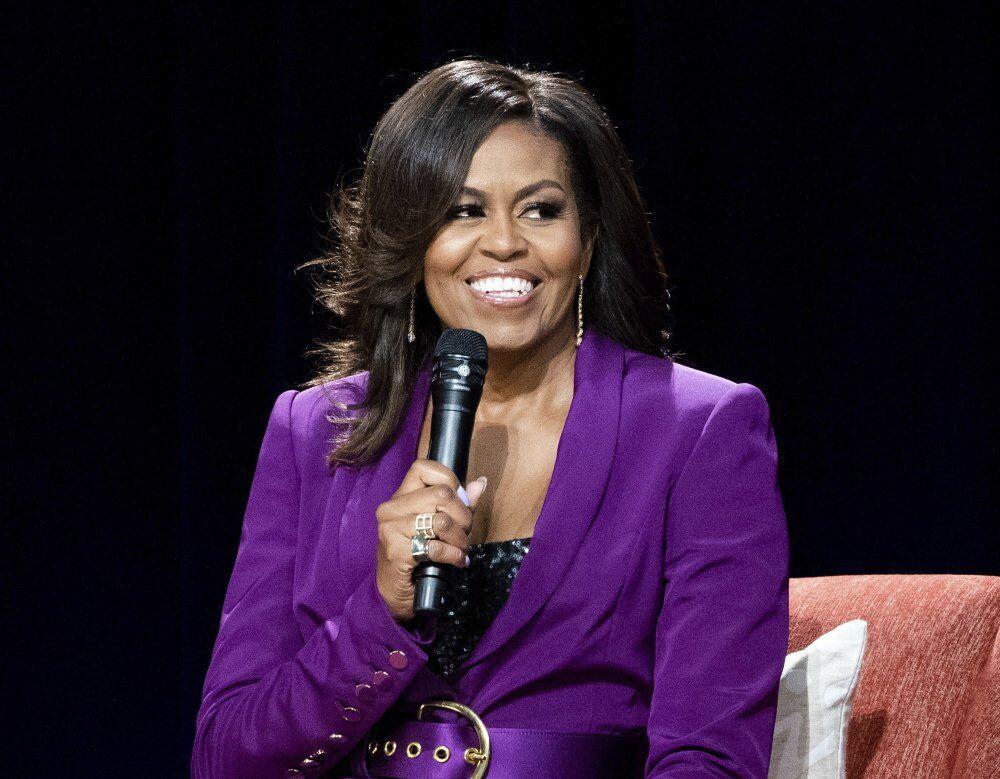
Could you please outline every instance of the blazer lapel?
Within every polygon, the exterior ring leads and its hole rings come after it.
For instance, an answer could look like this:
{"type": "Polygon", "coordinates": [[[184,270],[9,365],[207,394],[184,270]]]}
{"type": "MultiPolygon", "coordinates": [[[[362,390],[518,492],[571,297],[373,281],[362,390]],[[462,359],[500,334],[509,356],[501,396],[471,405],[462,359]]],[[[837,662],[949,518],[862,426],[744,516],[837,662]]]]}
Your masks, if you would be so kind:
{"type": "Polygon", "coordinates": [[[589,328],[585,332],[577,353],[574,368],[574,394],[559,442],[552,476],[533,534],[529,549],[514,580],[508,599],[459,670],[463,673],[499,649],[520,631],[547,601],[563,579],[575,557],[581,542],[592,525],[610,473],[617,441],[624,367],[624,348],[620,343],[589,328]]]}
{"type": "MultiPolygon", "coordinates": [[[[624,366],[624,346],[590,328],[586,329],[574,363],[574,396],[560,437],[552,476],[530,545],[506,603],[481,638],[471,656],[461,666],[460,673],[479,663],[516,635],[553,594],[572,563],[581,542],[591,526],[608,481],[617,440],[624,366]]],[[[340,562],[348,592],[352,591],[375,564],[377,544],[376,508],[396,491],[413,461],[426,453],[417,453],[420,431],[429,398],[432,362],[429,357],[419,372],[409,405],[397,434],[381,458],[361,467],[347,499],[340,535],[340,562]]]]}

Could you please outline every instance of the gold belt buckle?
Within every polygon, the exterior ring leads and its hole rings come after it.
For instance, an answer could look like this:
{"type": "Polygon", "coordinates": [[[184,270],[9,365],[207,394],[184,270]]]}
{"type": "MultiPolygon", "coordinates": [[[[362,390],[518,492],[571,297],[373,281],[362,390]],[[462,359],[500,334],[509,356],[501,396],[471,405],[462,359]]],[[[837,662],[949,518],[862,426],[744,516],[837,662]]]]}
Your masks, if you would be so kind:
{"type": "Polygon", "coordinates": [[[417,719],[422,720],[425,708],[434,708],[450,710],[464,717],[469,720],[476,732],[480,745],[479,749],[472,747],[467,748],[464,753],[464,760],[475,767],[471,779],[481,779],[486,776],[490,755],[490,741],[487,729],[483,721],[470,707],[454,701],[444,700],[436,700],[423,703],[418,708],[417,719]]]}

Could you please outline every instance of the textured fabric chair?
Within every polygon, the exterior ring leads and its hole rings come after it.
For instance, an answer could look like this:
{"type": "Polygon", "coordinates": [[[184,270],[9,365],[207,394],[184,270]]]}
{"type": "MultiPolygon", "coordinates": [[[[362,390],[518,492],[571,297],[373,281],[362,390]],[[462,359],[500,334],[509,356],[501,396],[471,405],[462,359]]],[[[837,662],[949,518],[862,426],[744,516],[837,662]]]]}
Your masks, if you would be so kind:
{"type": "Polygon", "coordinates": [[[854,699],[847,737],[847,775],[848,779],[892,777],[971,777],[975,779],[1000,776],[1000,642],[1000,577],[963,575],[846,575],[790,579],[790,652],[798,650],[841,623],[857,618],[868,621],[868,642],[854,699]]]}

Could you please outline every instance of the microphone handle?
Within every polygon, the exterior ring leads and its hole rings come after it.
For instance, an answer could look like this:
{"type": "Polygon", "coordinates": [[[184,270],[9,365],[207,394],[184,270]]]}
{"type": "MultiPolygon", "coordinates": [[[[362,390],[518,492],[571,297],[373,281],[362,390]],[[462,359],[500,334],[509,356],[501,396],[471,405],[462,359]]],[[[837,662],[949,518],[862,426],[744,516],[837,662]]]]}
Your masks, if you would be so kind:
{"type": "MultiPolygon", "coordinates": [[[[464,485],[467,473],[468,458],[475,417],[475,408],[469,409],[469,390],[448,382],[433,386],[433,406],[429,452],[427,458],[446,465],[457,475],[460,485],[464,485]]],[[[414,596],[414,613],[440,615],[445,611],[445,599],[455,566],[429,561],[418,563],[413,573],[415,591],[414,596]]]]}

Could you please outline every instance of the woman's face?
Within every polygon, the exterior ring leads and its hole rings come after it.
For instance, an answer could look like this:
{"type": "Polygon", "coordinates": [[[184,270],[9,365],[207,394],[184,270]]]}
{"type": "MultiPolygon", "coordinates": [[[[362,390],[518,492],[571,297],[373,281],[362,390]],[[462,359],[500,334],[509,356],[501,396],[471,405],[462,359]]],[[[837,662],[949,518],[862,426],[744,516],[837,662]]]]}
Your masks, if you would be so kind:
{"type": "Polygon", "coordinates": [[[579,216],[561,143],[535,132],[519,121],[500,125],[475,152],[464,188],[444,225],[425,252],[424,283],[430,303],[446,328],[465,328],[481,332],[491,350],[523,351],[548,338],[575,339],[578,274],[587,275],[592,246],[581,245],[579,216]],[[513,278],[517,273],[530,279],[513,278]]]}

